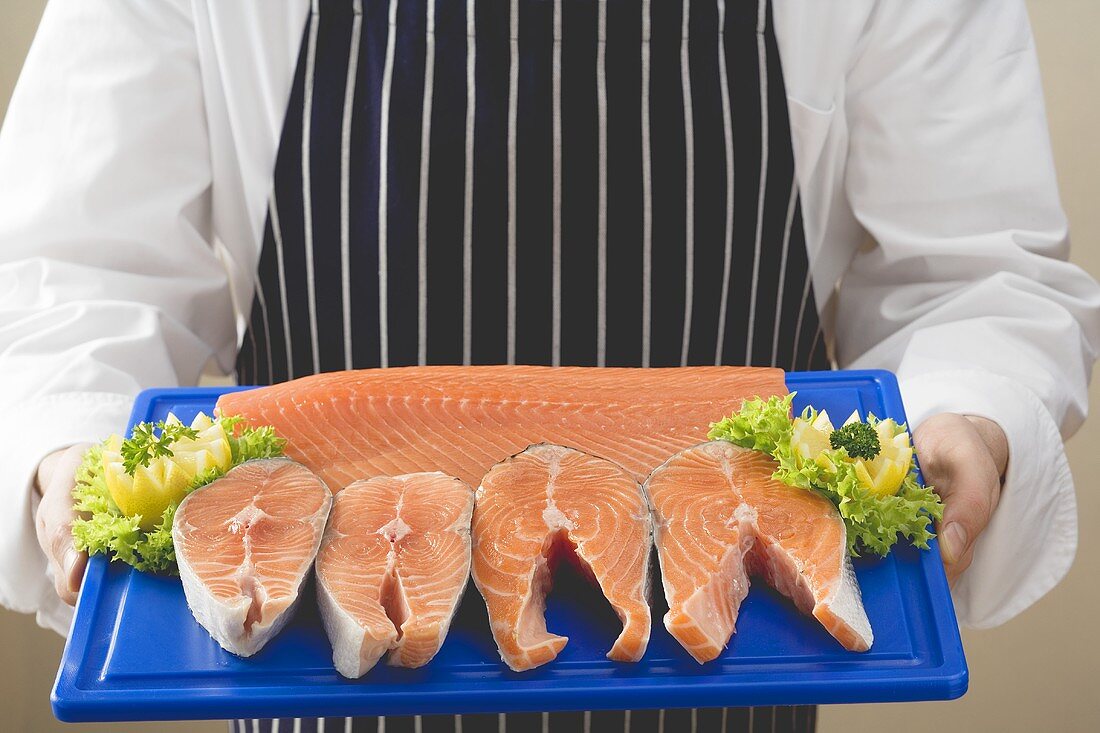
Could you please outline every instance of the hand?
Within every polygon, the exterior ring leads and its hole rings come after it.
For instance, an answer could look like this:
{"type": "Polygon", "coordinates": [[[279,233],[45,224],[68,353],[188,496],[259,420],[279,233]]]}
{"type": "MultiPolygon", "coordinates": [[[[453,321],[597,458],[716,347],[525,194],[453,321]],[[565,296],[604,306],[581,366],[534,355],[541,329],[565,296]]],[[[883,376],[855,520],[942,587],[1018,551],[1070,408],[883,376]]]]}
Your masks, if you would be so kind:
{"type": "Polygon", "coordinates": [[[914,433],[914,444],[926,482],[932,485],[945,503],[944,516],[937,529],[942,557],[949,582],[953,585],[971,564],[975,542],[988,523],[999,500],[1003,477],[1008,463],[1008,443],[1003,431],[996,423],[984,418],[943,412],[928,419],[914,433]]]}
{"type": "Polygon", "coordinates": [[[75,605],[88,559],[86,553],[75,551],[71,530],[72,521],[77,515],[73,508],[72,493],[75,475],[89,444],[80,444],[49,454],[40,464],[37,472],[35,487],[42,497],[35,516],[38,541],[46,555],[54,577],[56,591],[61,600],[70,605],[75,605]]]}

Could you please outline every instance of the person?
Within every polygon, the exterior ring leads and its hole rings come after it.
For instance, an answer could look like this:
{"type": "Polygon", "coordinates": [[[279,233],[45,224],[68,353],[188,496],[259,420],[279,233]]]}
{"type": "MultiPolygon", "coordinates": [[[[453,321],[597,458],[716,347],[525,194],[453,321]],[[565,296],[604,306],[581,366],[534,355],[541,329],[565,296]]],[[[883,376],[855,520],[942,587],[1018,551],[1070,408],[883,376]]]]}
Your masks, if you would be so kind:
{"type": "MultiPolygon", "coordinates": [[[[882,367],[897,372],[925,475],[947,503],[938,534],[959,620],[977,628],[1002,624],[1035,602],[1064,576],[1076,550],[1075,494],[1062,443],[1086,417],[1088,380],[1100,340],[1100,287],[1068,259],[1067,225],[1058,199],[1033,41],[1022,1],[983,0],[966,3],[680,0],[288,0],[278,3],[51,1],[25,65],[0,136],[0,377],[4,411],[0,486],[7,506],[0,535],[0,602],[65,634],[86,560],[70,543],[72,474],[83,444],[120,429],[140,388],[194,384],[206,369],[260,384],[335,369],[426,363],[526,363],[610,365],[749,364],[801,369],[882,367]]],[[[813,710],[692,711],[698,730],[771,721],[777,730],[813,728],[813,710]]],[[[620,713],[613,725],[682,727],[662,711],[656,720],[620,713]]],[[[594,724],[588,716],[545,720],[553,729],[594,724]]]]}

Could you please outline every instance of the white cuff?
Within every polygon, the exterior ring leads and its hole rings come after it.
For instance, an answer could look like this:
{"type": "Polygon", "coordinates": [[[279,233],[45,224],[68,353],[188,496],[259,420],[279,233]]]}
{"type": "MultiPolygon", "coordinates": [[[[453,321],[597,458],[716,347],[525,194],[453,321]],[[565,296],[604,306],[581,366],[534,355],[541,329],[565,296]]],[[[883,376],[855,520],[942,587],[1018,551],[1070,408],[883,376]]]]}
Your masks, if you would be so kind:
{"type": "Polygon", "coordinates": [[[6,446],[4,461],[0,461],[0,553],[0,604],[17,612],[36,613],[40,625],[66,635],[73,611],[57,597],[45,556],[38,544],[34,522],[34,512],[38,503],[33,484],[38,463],[51,452],[76,443],[98,441],[125,429],[133,400],[132,396],[111,393],[71,392],[45,396],[13,406],[0,424],[0,445],[6,446]]]}
{"type": "Polygon", "coordinates": [[[1036,602],[1065,576],[1073,562],[1077,544],[1077,515],[1073,481],[1060,432],[1046,407],[1032,391],[1014,380],[983,370],[952,370],[926,373],[898,379],[912,430],[930,416],[946,411],[988,418],[1002,427],[1009,445],[1009,462],[1000,501],[987,528],[975,543],[973,562],[951,592],[960,624],[975,628],[988,628],[1004,623],[1036,602]]]}

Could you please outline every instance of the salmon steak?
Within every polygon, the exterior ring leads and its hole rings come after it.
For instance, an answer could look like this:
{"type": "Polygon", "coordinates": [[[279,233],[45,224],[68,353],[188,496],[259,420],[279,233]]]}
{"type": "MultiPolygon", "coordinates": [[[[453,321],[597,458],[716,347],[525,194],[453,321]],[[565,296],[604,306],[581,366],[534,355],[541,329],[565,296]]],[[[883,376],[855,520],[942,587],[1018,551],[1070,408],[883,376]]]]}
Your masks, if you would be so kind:
{"type": "Polygon", "coordinates": [[[787,394],[782,369],[734,367],[624,368],[504,366],[433,366],[330,372],[257,389],[223,394],[215,408],[220,416],[241,415],[253,426],[270,425],[287,441],[287,455],[316,471],[335,492],[357,479],[438,470],[475,486],[493,465],[539,441],[564,445],[614,461],[640,481],[672,454],[705,440],[710,422],[740,408],[743,399],[787,394]]]}
{"type": "Polygon", "coordinates": [[[284,627],[292,614],[319,547],[333,499],[325,483],[306,467],[286,459],[261,459],[239,464],[220,478],[188,495],[177,508],[172,527],[174,549],[187,602],[197,620],[225,650],[244,657],[253,655],[284,627]]]}
{"type": "Polygon", "coordinates": [[[868,651],[874,639],[847,551],[845,524],[833,504],[816,493],[784,484],[771,478],[777,465],[769,455],[717,440],[684,450],[655,470],[644,486],[654,512],[655,538],[668,610],[663,622],[672,636],[701,664],[719,657],[734,632],[738,610],[749,589],[749,576],[758,576],[790,599],[802,613],[813,615],[840,644],[852,651],[868,651]]]}
{"type": "Polygon", "coordinates": [[[606,656],[615,661],[638,661],[643,655],[649,642],[651,621],[648,599],[649,559],[652,547],[651,516],[641,488],[630,473],[608,460],[560,445],[538,444],[492,467],[478,488],[472,526],[473,544],[472,576],[485,601],[492,633],[504,662],[515,671],[525,671],[554,660],[569,639],[548,632],[544,617],[546,596],[551,586],[556,563],[563,558],[572,562],[598,586],[622,622],[624,628],[606,656]]]}
{"type": "Polygon", "coordinates": [[[323,623],[331,644],[335,669],[347,678],[360,678],[388,652],[389,665],[418,668],[430,661],[441,648],[468,581],[471,555],[470,525],[475,496],[468,483],[434,471],[354,481],[336,495],[331,517],[316,561],[317,595],[323,623]]]}

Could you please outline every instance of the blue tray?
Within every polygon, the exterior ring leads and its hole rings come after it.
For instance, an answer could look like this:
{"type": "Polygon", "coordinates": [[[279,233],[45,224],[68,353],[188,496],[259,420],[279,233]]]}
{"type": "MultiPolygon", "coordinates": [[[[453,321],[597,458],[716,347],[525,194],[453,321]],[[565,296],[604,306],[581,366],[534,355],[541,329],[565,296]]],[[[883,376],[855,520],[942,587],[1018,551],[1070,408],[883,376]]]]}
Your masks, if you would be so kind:
{"type": "MultiPolygon", "coordinates": [[[[813,619],[799,614],[791,603],[758,581],[741,607],[736,633],[722,657],[703,666],[694,662],[661,625],[665,604],[655,583],[653,636],[644,659],[636,664],[612,663],[603,657],[621,627],[603,597],[575,577],[561,578],[548,600],[548,628],[569,636],[569,643],[555,662],[523,674],[511,672],[499,661],[480,596],[471,583],[442,650],[428,666],[414,671],[379,665],[358,681],[337,676],[309,585],[295,619],[256,656],[245,661],[223,651],[195,621],[187,607],[178,578],[143,574],[97,556],[89,565],[52,696],[54,715],[65,721],[375,715],[845,703],[953,699],[966,692],[969,674],[937,546],[926,552],[900,546],[886,559],[860,559],[854,564],[876,640],[870,652],[847,653],[813,619]]],[[[810,403],[842,420],[854,409],[904,421],[904,412],[894,375],[879,371],[789,373],[788,388],[797,390],[796,409],[810,403]]],[[[170,410],[186,422],[200,410],[209,412],[223,388],[147,389],[136,400],[130,423],[164,418],[170,410]]]]}

